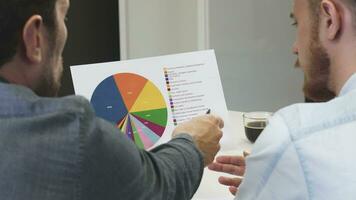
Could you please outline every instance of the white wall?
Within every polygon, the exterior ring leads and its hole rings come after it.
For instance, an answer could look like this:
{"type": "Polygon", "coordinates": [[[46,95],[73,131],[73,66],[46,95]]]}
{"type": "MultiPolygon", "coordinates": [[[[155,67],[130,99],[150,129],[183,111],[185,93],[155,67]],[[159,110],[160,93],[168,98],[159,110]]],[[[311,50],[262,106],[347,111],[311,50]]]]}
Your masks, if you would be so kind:
{"type": "Polygon", "coordinates": [[[210,0],[210,47],[216,50],[220,71],[228,107],[233,110],[245,111],[262,110],[275,111],[284,106],[297,102],[302,102],[304,98],[301,90],[303,81],[303,75],[301,71],[294,68],[295,57],[291,50],[295,35],[295,31],[291,24],[289,17],[292,7],[292,0],[210,0]]]}
{"type": "Polygon", "coordinates": [[[191,51],[197,50],[203,46],[207,45],[216,50],[222,80],[227,104],[229,109],[243,111],[262,110],[273,111],[290,104],[303,101],[303,95],[301,91],[303,76],[299,70],[293,68],[295,57],[291,52],[291,47],[294,40],[294,31],[290,24],[289,14],[292,8],[292,0],[120,0],[120,15],[125,14],[125,22],[121,16],[121,25],[127,24],[125,34],[121,32],[121,36],[126,35],[128,39],[121,43],[128,53],[125,58],[136,58],[191,51]],[[204,26],[200,22],[203,10],[200,6],[208,4],[207,15],[209,19],[206,44],[202,45],[204,26]],[[126,5],[122,7],[124,1],[126,5]]]}
{"type": "Polygon", "coordinates": [[[137,58],[149,56],[153,56],[183,52],[193,51],[197,50],[198,43],[197,40],[198,31],[197,26],[197,2],[190,0],[126,0],[126,16],[127,28],[126,32],[127,38],[127,58],[137,58]]]}

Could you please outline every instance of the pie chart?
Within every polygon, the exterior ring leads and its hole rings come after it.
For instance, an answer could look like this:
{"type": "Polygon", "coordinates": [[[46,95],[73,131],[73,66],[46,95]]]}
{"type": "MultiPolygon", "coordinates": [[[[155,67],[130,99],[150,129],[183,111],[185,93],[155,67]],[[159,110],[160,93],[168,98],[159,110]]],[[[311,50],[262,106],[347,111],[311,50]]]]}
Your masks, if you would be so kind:
{"type": "Polygon", "coordinates": [[[148,149],[153,146],[162,136],[165,130],[167,123],[167,107],[163,96],[158,88],[149,80],[139,75],[131,73],[119,73],[108,77],[101,82],[96,88],[91,98],[91,102],[97,115],[98,116],[113,123],[130,139],[141,149],[148,149]]]}

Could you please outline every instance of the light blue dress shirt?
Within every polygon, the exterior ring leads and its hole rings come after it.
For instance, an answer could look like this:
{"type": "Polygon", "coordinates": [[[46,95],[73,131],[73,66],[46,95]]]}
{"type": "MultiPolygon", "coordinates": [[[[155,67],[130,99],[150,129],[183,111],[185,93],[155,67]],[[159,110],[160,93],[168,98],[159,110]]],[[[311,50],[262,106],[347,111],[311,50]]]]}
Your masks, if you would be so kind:
{"type": "Polygon", "coordinates": [[[341,91],[340,96],[326,103],[320,103],[298,104],[287,107],[277,112],[271,120],[269,125],[261,135],[255,144],[252,153],[247,160],[247,167],[245,178],[235,199],[244,200],[356,200],[356,73],[347,82],[341,91]]]}

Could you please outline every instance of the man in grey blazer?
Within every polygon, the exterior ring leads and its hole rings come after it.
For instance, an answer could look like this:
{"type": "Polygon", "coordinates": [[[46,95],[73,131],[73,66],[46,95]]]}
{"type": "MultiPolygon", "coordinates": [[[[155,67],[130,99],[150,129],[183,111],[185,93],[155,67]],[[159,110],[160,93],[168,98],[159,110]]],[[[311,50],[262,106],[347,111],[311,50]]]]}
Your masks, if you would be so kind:
{"type": "Polygon", "coordinates": [[[220,147],[219,141],[222,136],[223,121],[219,118],[209,115],[196,118],[177,127],[174,131],[172,140],[149,151],[140,150],[111,124],[97,117],[88,101],[82,97],[72,96],[61,98],[54,98],[58,92],[62,70],[62,53],[67,37],[67,30],[65,25],[66,15],[70,0],[1,0],[0,5],[0,169],[0,196],[2,200],[26,199],[31,200],[66,200],[115,199],[136,200],[143,199],[162,200],[175,199],[179,200],[191,198],[198,187],[202,176],[204,166],[212,162],[220,147]]]}

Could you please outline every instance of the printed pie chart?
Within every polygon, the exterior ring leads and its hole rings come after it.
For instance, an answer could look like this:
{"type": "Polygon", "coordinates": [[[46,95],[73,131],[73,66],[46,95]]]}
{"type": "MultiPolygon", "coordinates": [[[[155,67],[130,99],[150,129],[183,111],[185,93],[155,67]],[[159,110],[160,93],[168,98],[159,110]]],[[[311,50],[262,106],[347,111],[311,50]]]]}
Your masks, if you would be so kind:
{"type": "Polygon", "coordinates": [[[113,123],[136,144],[139,148],[148,149],[156,144],[163,134],[167,124],[167,107],[163,96],[158,88],[149,80],[139,75],[131,73],[118,73],[103,80],[96,88],[92,96],[91,101],[97,115],[113,123]]]}

